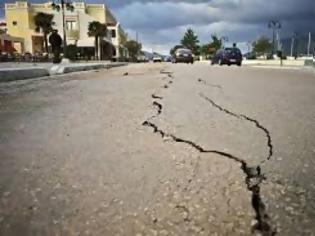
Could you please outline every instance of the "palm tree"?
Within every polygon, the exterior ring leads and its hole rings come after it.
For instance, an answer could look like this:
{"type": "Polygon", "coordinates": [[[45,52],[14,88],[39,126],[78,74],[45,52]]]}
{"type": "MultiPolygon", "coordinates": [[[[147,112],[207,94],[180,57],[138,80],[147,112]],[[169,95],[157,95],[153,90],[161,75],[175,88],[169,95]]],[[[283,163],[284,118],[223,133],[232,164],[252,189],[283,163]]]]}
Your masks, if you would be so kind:
{"type": "Polygon", "coordinates": [[[34,17],[35,31],[38,32],[42,32],[44,37],[44,40],[45,52],[48,53],[48,42],[47,37],[50,32],[52,32],[53,28],[52,29],[54,15],[41,12],[38,12],[34,17]]]}
{"type": "Polygon", "coordinates": [[[98,57],[99,53],[99,44],[100,46],[99,38],[103,37],[107,35],[107,28],[106,24],[103,24],[97,21],[92,21],[94,22],[90,22],[88,26],[88,36],[90,37],[94,37],[95,39],[95,58],[97,59],[101,59],[98,57]]]}

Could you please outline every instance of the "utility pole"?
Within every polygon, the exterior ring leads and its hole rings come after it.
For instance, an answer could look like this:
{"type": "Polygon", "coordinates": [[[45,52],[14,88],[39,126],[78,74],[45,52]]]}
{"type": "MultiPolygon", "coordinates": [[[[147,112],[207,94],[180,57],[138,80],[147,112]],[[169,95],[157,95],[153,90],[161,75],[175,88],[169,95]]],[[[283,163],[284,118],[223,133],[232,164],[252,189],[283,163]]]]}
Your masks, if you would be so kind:
{"type": "Polygon", "coordinates": [[[277,34],[277,51],[282,50],[282,45],[279,32],[278,30],[276,36],[277,34]]]}
{"type": "Polygon", "coordinates": [[[311,32],[309,32],[309,38],[308,42],[307,55],[310,56],[310,52],[311,42],[311,32]]]}
{"type": "Polygon", "coordinates": [[[290,52],[291,57],[293,57],[293,53],[294,49],[295,39],[297,35],[295,31],[292,35],[291,42],[291,54],[290,52]]]}
{"type": "Polygon", "coordinates": [[[249,42],[247,42],[248,52],[249,54],[251,51],[251,43],[249,42]]]}
{"type": "Polygon", "coordinates": [[[273,34],[272,47],[273,45],[272,50],[272,55],[276,54],[275,53],[275,46],[276,30],[280,29],[281,27],[281,23],[279,21],[275,20],[271,20],[270,22],[269,20],[268,27],[272,29],[273,34]]]}

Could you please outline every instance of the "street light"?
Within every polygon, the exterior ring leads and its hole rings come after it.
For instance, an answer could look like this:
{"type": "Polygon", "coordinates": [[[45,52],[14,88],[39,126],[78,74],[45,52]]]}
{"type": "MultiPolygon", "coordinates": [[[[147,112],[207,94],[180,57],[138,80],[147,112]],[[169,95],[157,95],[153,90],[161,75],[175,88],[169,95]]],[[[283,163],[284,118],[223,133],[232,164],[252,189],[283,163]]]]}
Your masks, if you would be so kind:
{"type": "Polygon", "coordinates": [[[294,48],[296,37],[297,39],[297,33],[295,32],[293,32],[291,40],[291,57],[293,57],[294,48]]]}
{"type": "Polygon", "coordinates": [[[57,2],[57,4],[53,1],[51,5],[53,9],[59,12],[61,10],[62,15],[62,19],[63,37],[63,52],[65,58],[66,56],[66,49],[67,45],[66,36],[65,17],[65,10],[69,10],[72,11],[74,10],[74,6],[72,4],[70,0],[56,0],[60,3],[58,4],[57,2]]]}
{"type": "Polygon", "coordinates": [[[272,55],[276,54],[275,53],[275,38],[276,30],[281,29],[281,23],[279,21],[275,20],[271,20],[270,22],[269,20],[268,27],[271,28],[273,31],[273,37],[272,46],[273,44],[272,49],[272,55]]]}

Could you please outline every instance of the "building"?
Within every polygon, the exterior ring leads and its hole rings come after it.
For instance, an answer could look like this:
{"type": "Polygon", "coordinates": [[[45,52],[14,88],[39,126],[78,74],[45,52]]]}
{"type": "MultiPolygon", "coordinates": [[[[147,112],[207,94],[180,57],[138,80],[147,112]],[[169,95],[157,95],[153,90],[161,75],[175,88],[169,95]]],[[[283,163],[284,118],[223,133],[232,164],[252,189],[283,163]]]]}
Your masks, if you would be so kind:
{"type": "Polygon", "coordinates": [[[6,22],[2,21],[0,21],[0,32],[2,33],[6,33],[7,29],[6,24],[6,22]]]}
{"type": "MultiPolygon", "coordinates": [[[[87,4],[83,2],[73,2],[74,9],[73,11],[65,10],[65,21],[67,44],[76,44],[82,54],[90,52],[94,56],[94,37],[88,37],[88,26],[90,22],[97,21],[104,23],[108,26],[108,32],[107,36],[101,39],[101,59],[110,59],[114,58],[118,59],[127,55],[126,49],[121,45],[125,34],[120,25],[105,4],[87,4]]],[[[44,50],[44,43],[43,34],[35,32],[35,26],[33,18],[38,12],[42,12],[54,15],[53,24],[53,28],[58,30],[61,37],[63,37],[63,27],[62,12],[52,8],[51,2],[43,3],[39,4],[16,1],[18,2],[5,4],[5,17],[7,25],[7,30],[10,35],[24,39],[24,46],[23,51],[32,53],[43,52],[44,50]]]]}
{"type": "Polygon", "coordinates": [[[23,38],[15,37],[12,36],[7,34],[7,31],[6,22],[2,21],[0,23],[0,53],[10,54],[15,53],[22,53],[22,52],[24,48],[24,40],[23,38]]]}
{"type": "Polygon", "coordinates": [[[0,53],[10,53],[8,54],[16,53],[22,53],[24,48],[24,39],[19,37],[14,37],[5,33],[0,33],[0,53]]]}

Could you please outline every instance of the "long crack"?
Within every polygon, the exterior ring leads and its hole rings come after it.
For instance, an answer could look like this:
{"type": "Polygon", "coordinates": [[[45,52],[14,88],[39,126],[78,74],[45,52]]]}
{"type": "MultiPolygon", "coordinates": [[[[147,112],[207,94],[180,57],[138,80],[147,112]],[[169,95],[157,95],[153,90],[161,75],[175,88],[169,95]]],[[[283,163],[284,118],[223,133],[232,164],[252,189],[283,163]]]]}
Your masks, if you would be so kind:
{"type": "MultiPolygon", "coordinates": [[[[246,176],[245,181],[248,190],[251,192],[252,196],[251,203],[256,215],[255,218],[257,222],[252,228],[253,232],[259,231],[261,235],[266,236],[274,236],[277,232],[275,227],[271,226],[270,219],[266,211],[265,205],[261,198],[260,193],[260,185],[265,178],[261,171],[260,165],[253,167],[249,167],[246,162],[242,159],[232,154],[223,151],[217,150],[208,150],[203,148],[203,147],[192,141],[178,137],[172,134],[165,132],[156,125],[148,120],[147,120],[142,123],[143,126],[150,127],[153,129],[153,133],[157,133],[163,138],[167,138],[172,140],[178,143],[183,143],[192,147],[201,153],[210,153],[219,155],[227,158],[241,165],[241,169],[246,176]]],[[[269,160],[273,154],[273,147],[270,132],[256,120],[242,114],[237,114],[230,111],[217,104],[212,100],[202,94],[199,95],[211,103],[211,105],[215,107],[221,111],[227,114],[240,119],[244,119],[253,123],[257,126],[256,127],[264,131],[266,135],[268,140],[269,154],[267,158],[269,160]]],[[[157,109],[157,114],[149,119],[159,116],[162,113],[163,105],[155,101],[154,100],[153,104],[157,109]]],[[[161,71],[161,73],[167,73],[171,78],[171,72],[167,72],[161,71]]]]}
{"type": "Polygon", "coordinates": [[[269,160],[273,155],[273,146],[271,136],[269,130],[262,125],[261,125],[259,121],[242,114],[237,114],[225,108],[224,108],[213,101],[213,100],[201,93],[200,92],[200,96],[210,103],[212,106],[225,113],[231,116],[235,117],[239,119],[245,120],[255,124],[256,127],[264,132],[267,139],[267,144],[269,151],[268,150],[268,155],[266,159],[269,160]]]}
{"type": "Polygon", "coordinates": [[[276,234],[276,230],[272,227],[271,228],[270,220],[263,202],[260,195],[260,184],[265,178],[262,174],[259,166],[253,167],[249,167],[245,161],[229,153],[217,150],[206,150],[201,146],[189,140],[184,139],[176,136],[172,134],[166,133],[162,130],[158,128],[158,126],[153,123],[149,121],[144,121],[142,125],[147,127],[151,127],[154,133],[160,134],[162,138],[171,138],[174,142],[183,143],[189,145],[197,150],[201,153],[211,153],[223,156],[240,164],[241,165],[241,169],[246,176],[245,181],[248,189],[252,194],[252,206],[254,210],[256,215],[256,219],[257,223],[253,227],[253,231],[257,231],[261,232],[263,236],[270,236],[276,234]]]}
{"type": "Polygon", "coordinates": [[[208,86],[213,87],[220,89],[222,89],[222,86],[220,85],[208,83],[208,82],[200,78],[199,77],[198,82],[203,83],[203,84],[208,86]]]}

